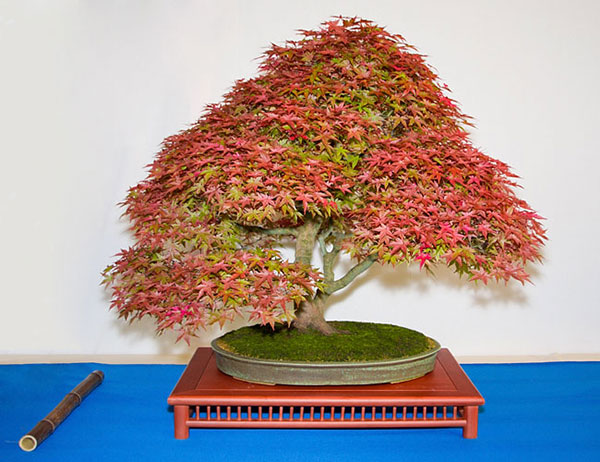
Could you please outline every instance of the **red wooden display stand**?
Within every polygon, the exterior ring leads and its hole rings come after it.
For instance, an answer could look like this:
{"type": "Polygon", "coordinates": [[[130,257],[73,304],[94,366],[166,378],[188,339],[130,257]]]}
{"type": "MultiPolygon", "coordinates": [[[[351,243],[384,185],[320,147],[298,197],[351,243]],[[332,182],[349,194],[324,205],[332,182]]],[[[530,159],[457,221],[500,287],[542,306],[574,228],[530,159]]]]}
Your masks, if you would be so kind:
{"type": "Polygon", "coordinates": [[[241,428],[333,428],[462,427],[464,438],[477,438],[478,406],[484,405],[484,400],[447,348],[438,353],[434,370],[426,376],[404,383],[354,386],[310,386],[262,385],[240,381],[220,372],[217,368],[214,355],[210,348],[198,348],[168,399],[168,403],[174,407],[175,439],[187,439],[191,427],[212,428],[236,427],[241,428]]]}

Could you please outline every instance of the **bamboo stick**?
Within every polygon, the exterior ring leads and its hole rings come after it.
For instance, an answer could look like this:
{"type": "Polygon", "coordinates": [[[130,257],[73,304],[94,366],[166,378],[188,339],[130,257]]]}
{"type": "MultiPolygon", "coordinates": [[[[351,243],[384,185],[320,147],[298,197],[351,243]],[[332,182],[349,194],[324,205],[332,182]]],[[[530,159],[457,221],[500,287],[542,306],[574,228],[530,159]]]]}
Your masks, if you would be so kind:
{"type": "Polygon", "coordinates": [[[19,447],[23,450],[28,452],[32,451],[51,434],[86,397],[97,387],[102,383],[104,376],[103,371],[95,370],[85,379],[63,398],[63,399],[47,416],[35,425],[36,426],[19,440],[19,447]]]}

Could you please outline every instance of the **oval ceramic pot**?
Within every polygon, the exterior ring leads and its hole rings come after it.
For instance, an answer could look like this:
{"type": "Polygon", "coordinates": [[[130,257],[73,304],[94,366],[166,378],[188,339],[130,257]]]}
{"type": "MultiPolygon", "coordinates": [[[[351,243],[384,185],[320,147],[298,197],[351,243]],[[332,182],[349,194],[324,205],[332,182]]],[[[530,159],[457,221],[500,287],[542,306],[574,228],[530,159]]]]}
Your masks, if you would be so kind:
{"type": "Polygon", "coordinates": [[[403,359],[365,362],[289,362],[251,358],[232,353],[223,349],[217,345],[218,338],[210,344],[215,353],[217,366],[220,371],[237,379],[261,384],[306,385],[360,385],[384,383],[396,383],[416,379],[432,371],[434,367],[437,353],[441,348],[437,341],[430,339],[434,346],[424,353],[403,359]]]}

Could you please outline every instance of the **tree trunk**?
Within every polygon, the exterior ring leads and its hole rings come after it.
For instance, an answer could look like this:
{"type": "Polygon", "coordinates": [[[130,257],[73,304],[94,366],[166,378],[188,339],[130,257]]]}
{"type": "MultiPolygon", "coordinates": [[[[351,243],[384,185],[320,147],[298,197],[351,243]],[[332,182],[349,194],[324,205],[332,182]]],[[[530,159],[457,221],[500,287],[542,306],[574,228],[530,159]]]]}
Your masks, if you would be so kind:
{"type": "MultiPolygon", "coordinates": [[[[296,309],[296,319],[292,325],[300,330],[314,329],[325,335],[329,335],[338,332],[324,320],[324,303],[328,295],[318,292],[316,296],[311,300],[303,301],[296,309]]],[[[303,225],[298,228],[298,232],[296,236],[295,261],[307,265],[311,265],[312,256],[319,231],[321,223],[312,219],[307,217],[303,225]]]]}
{"type": "Polygon", "coordinates": [[[325,335],[340,333],[324,319],[324,303],[327,297],[324,293],[319,293],[311,300],[304,301],[296,310],[297,317],[293,324],[298,329],[302,331],[313,329],[325,335]]]}
{"type": "Polygon", "coordinates": [[[297,228],[295,252],[295,262],[310,265],[317,237],[321,223],[311,218],[307,217],[303,225],[297,228]]]}

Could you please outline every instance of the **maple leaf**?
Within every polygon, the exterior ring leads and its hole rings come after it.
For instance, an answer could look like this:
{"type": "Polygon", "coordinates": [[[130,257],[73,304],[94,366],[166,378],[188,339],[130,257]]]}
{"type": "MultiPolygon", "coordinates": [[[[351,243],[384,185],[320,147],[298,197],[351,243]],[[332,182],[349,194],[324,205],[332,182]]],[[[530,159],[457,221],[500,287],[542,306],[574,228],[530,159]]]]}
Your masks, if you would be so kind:
{"type": "Polygon", "coordinates": [[[427,253],[421,252],[414,257],[414,258],[420,262],[420,269],[422,269],[425,264],[432,259],[431,255],[427,253]]]}

